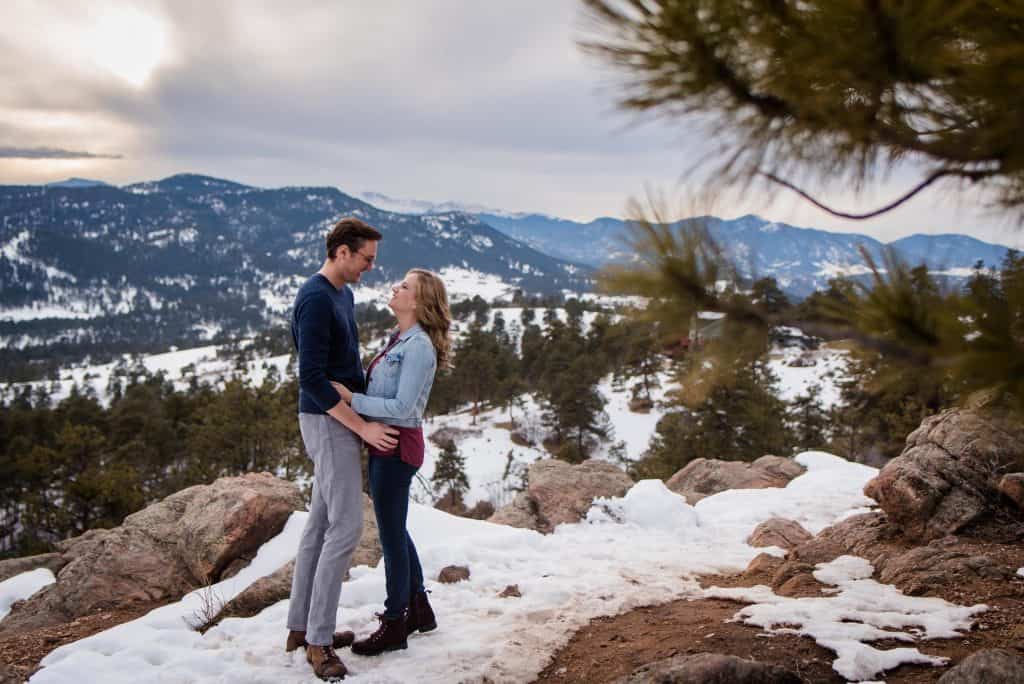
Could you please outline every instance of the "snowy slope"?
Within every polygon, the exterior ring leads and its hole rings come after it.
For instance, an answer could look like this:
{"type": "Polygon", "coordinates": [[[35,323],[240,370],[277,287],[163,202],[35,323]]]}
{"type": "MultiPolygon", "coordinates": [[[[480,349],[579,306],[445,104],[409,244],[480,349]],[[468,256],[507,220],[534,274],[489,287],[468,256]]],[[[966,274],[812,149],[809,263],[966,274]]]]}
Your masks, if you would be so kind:
{"type": "MultiPolygon", "coordinates": [[[[694,508],[655,479],[638,483],[623,498],[597,501],[584,522],[559,526],[551,536],[457,517],[416,504],[410,509],[410,532],[417,541],[426,577],[433,578],[447,564],[469,565],[471,580],[449,586],[428,581],[440,626],[436,632],[411,638],[408,650],[369,659],[342,652],[353,682],[530,682],[559,647],[592,618],[668,600],[709,595],[693,580],[696,574],[739,572],[760,550],[743,543],[755,525],[775,515],[795,516],[812,532],[872,503],[860,491],[877,470],[816,451],[796,457],[809,470],[784,489],[729,491],[704,499],[694,508]],[[511,583],[518,586],[522,598],[497,597],[511,583]]],[[[202,636],[187,626],[202,601],[201,590],[134,621],[57,649],[45,658],[31,684],[162,682],[258,682],[288,684],[313,680],[301,651],[286,655],[283,648],[288,601],[281,602],[248,619],[228,619],[202,636]]],[[[817,599],[819,620],[802,623],[801,629],[837,652],[836,671],[865,680],[902,662],[920,662],[926,658],[911,645],[920,639],[949,636],[970,628],[972,616],[985,607],[957,607],[940,600],[903,597],[891,587],[864,583],[865,562],[841,560],[819,568],[819,577],[840,587],[839,595],[817,599]],[[885,620],[894,625],[926,627],[905,632],[906,648],[877,650],[861,642],[880,638],[880,630],[866,628],[885,620]],[[859,594],[856,613],[848,610],[853,594],[859,594]],[[827,637],[845,626],[842,642],[827,637]],[[846,653],[856,650],[856,662],[852,670],[846,653]]],[[[367,634],[384,599],[383,562],[375,568],[357,567],[342,592],[338,613],[339,626],[367,634]]],[[[245,586],[287,562],[293,554],[306,513],[294,513],[283,533],[263,546],[250,568],[208,590],[221,600],[228,600],[245,586]]],[[[740,615],[777,624],[794,622],[791,606],[762,591],[740,615]]]]}

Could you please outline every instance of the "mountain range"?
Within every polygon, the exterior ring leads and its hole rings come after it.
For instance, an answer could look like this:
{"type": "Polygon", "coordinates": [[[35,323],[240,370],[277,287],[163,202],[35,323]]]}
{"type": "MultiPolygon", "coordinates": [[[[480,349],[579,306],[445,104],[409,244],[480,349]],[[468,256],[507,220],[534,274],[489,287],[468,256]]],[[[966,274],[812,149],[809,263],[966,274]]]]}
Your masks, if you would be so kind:
{"type": "MultiPolygon", "coordinates": [[[[35,348],[82,356],[104,349],[149,351],[209,339],[252,333],[284,318],[298,284],[319,266],[323,253],[323,234],[339,215],[357,215],[385,232],[380,266],[365,276],[367,286],[381,288],[415,265],[443,271],[461,283],[467,273],[536,294],[589,291],[596,267],[635,260],[627,222],[607,217],[584,223],[538,214],[515,214],[454,203],[434,204],[364,192],[361,199],[330,187],[259,188],[207,176],[184,174],[120,187],[80,178],[42,186],[0,186],[0,353],[35,348]]],[[[730,220],[713,217],[690,218],[682,223],[705,226],[747,277],[773,276],[792,297],[803,297],[838,275],[857,276],[866,273],[861,247],[878,259],[887,245],[869,236],[795,227],[750,215],[730,220]]],[[[904,259],[950,279],[966,278],[977,261],[996,267],[1008,249],[962,235],[916,235],[888,244],[904,259]]],[[[487,294],[474,280],[454,295],[487,294]]]]}
{"type": "MultiPolygon", "coordinates": [[[[774,222],[751,214],[733,219],[704,216],[682,220],[678,224],[705,228],[746,278],[775,277],[782,289],[793,298],[803,298],[815,290],[825,288],[829,279],[837,276],[860,277],[869,272],[860,249],[865,249],[878,264],[883,264],[885,250],[890,247],[900,259],[912,265],[923,264],[940,279],[955,281],[968,277],[978,261],[991,268],[1000,264],[1009,248],[959,234],[934,235],[918,234],[885,243],[867,235],[852,233],[838,233],[774,222]]],[[[559,258],[597,268],[610,263],[629,263],[636,258],[632,245],[630,223],[618,218],[600,217],[588,222],[579,222],[537,213],[512,213],[454,202],[434,203],[421,200],[398,199],[369,191],[360,195],[368,201],[407,212],[462,211],[474,214],[485,223],[538,250],[559,258]]]]}
{"type": "Polygon", "coordinates": [[[590,269],[543,254],[489,226],[473,215],[456,212],[422,215],[399,214],[379,209],[332,187],[257,188],[210,177],[189,174],[119,187],[81,182],[44,186],[0,186],[0,346],[7,350],[42,346],[80,354],[121,345],[141,351],[204,339],[250,333],[282,319],[300,282],[322,264],[324,232],[342,215],[357,215],[383,231],[380,265],[363,278],[370,287],[391,283],[413,266],[490,275],[513,287],[540,294],[591,289],[590,269]]]}

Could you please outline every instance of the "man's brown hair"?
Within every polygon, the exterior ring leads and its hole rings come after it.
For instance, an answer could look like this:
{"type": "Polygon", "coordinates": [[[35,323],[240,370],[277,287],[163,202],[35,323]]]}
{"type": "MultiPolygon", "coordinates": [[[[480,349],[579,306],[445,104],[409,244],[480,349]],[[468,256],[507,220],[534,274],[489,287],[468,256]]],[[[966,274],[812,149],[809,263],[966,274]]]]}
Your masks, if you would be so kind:
{"type": "Polygon", "coordinates": [[[370,225],[355,217],[346,217],[339,220],[333,227],[326,237],[326,251],[329,259],[335,259],[337,248],[343,245],[347,246],[351,252],[355,252],[362,248],[363,244],[367,241],[378,241],[382,239],[382,234],[370,225]]]}

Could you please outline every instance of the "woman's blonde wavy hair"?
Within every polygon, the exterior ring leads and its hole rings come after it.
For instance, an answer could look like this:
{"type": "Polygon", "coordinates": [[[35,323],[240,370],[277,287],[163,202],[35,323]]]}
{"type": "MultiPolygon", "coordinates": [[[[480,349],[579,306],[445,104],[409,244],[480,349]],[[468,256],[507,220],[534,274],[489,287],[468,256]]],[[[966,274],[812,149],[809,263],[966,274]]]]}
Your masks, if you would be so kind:
{"type": "Polygon", "coordinates": [[[416,312],[418,322],[430,338],[436,351],[438,368],[445,368],[449,364],[451,349],[450,331],[452,320],[445,284],[437,274],[425,269],[414,268],[407,273],[417,275],[416,301],[417,305],[416,312]]]}

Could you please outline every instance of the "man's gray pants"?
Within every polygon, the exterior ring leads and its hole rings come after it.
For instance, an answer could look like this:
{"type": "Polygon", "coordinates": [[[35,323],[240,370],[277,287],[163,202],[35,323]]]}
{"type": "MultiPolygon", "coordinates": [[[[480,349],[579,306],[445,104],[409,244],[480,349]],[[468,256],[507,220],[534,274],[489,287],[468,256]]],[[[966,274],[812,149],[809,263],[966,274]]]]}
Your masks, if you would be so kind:
{"type": "Polygon", "coordinates": [[[363,521],[361,457],[361,443],[357,436],[329,415],[299,413],[300,430],[307,452],[314,464],[314,481],[309,516],[301,537],[296,557],[287,627],[291,630],[306,631],[306,642],[313,645],[331,645],[333,640],[342,581],[361,536],[363,521]]]}

